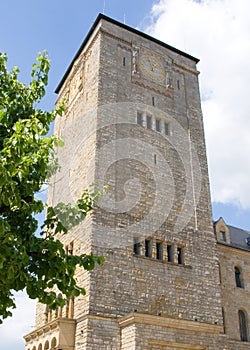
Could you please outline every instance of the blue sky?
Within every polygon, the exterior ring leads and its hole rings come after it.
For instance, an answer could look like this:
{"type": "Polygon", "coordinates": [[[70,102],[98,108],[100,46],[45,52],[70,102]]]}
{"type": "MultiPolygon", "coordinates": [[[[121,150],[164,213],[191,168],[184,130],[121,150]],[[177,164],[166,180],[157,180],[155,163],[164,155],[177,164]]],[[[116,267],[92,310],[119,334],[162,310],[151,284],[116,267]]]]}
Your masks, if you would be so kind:
{"type": "MultiPolygon", "coordinates": [[[[32,64],[35,60],[37,52],[46,49],[49,53],[51,64],[49,84],[42,106],[46,109],[52,109],[56,98],[55,89],[99,12],[103,12],[107,15],[131,26],[144,30],[166,42],[201,59],[198,68],[200,70],[201,92],[207,142],[210,178],[212,189],[214,220],[222,216],[229,224],[250,230],[250,198],[249,181],[250,173],[249,162],[250,154],[249,133],[250,127],[248,114],[250,105],[247,98],[243,99],[250,78],[247,59],[250,53],[250,29],[246,15],[250,10],[248,0],[217,0],[196,1],[188,0],[128,0],[124,1],[112,0],[59,0],[46,0],[42,1],[32,0],[1,0],[0,50],[7,52],[9,59],[8,67],[16,65],[21,69],[20,79],[28,82],[32,64]]],[[[13,319],[7,321],[5,325],[0,326],[1,348],[20,350],[24,348],[21,335],[32,330],[31,326],[34,322],[31,308],[33,304],[26,299],[23,294],[17,297],[19,307],[13,319]]]]}
{"type": "Polygon", "coordinates": [[[0,44],[0,50],[8,52],[9,60],[9,66],[16,65],[21,68],[22,73],[20,76],[26,80],[30,70],[31,64],[34,62],[37,52],[46,49],[49,53],[52,66],[50,76],[50,81],[45,106],[52,107],[56,97],[53,93],[55,88],[91,26],[99,12],[103,12],[104,5],[105,3],[105,14],[114,18],[120,21],[124,21],[124,15],[127,24],[133,26],[139,25],[150,10],[152,4],[151,0],[124,1],[110,0],[95,0],[91,1],[79,0],[68,1],[48,0],[41,1],[27,0],[21,2],[17,0],[2,0],[1,5],[0,44]]]}

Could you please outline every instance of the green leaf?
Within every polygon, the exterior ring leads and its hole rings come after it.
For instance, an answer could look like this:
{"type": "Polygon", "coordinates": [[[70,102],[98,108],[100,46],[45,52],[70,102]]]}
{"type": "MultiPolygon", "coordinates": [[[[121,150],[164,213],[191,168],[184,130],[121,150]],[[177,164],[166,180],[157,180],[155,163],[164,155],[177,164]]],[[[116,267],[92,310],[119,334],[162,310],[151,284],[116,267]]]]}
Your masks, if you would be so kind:
{"type": "Polygon", "coordinates": [[[59,235],[68,233],[68,229],[78,225],[92,208],[100,193],[86,190],[76,203],[70,204],[59,203],[55,208],[47,207],[46,218],[41,228],[43,237],[39,237],[36,233],[38,222],[34,214],[41,213],[45,208],[45,204],[36,198],[36,193],[41,190],[43,185],[60,168],[54,151],[55,147],[63,147],[63,141],[54,136],[47,136],[51,124],[55,119],[57,115],[62,115],[64,110],[64,103],[60,104],[51,111],[44,111],[39,108],[39,104],[45,93],[50,66],[47,51],[38,53],[38,57],[31,70],[31,82],[27,85],[18,80],[19,69],[15,67],[9,72],[6,65],[7,57],[6,53],[0,53],[0,189],[0,237],[1,241],[0,250],[0,324],[2,319],[11,316],[11,309],[16,307],[12,290],[16,291],[26,289],[30,298],[37,299],[53,308],[63,304],[65,300],[59,297],[52,288],[58,288],[62,295],[69,297],[73,295],[85,294],[85,290],[78,285],[74,275],[77,266],[87,270],[93,269],[96,264],[103,265],[104,259],[93,255],[67,255],[61,242],[57,239],[59,235]]]}

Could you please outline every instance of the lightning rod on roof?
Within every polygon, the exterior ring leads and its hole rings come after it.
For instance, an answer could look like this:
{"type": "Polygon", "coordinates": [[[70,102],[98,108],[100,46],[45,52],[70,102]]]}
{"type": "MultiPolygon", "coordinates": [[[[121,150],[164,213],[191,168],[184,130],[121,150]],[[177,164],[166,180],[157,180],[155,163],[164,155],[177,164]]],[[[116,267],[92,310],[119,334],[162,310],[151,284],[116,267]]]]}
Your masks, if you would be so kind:
{"type": "Polygon", "coordinates": [[[103,14],[105,14],[105,10],[106,2],[105,0],[103,2],[103,14]]]}

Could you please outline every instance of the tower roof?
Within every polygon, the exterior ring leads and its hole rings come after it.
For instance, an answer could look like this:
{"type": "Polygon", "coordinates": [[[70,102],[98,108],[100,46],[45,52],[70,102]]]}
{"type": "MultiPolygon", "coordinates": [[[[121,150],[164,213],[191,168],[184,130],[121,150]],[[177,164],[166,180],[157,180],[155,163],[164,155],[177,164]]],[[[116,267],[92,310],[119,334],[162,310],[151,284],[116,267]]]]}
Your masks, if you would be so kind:
{"type": "Polygon", "coordinates": [[[97,26],[101,20],[104,20],[129,31],[135,34],[145,38],[162,46],[174,52],[192,60],[197,64],[200,60],[196,58],[161,41],[145,33],[140,31],[120,22],[113,19],[103,14],[99,13],[99,14],[93,24],[84,40],[81,45],[79,49],[76,53],[74,57],[66,71],[63,77],[57,87],[55,91],[58,94],[69,73],[74,63],[80,55],[83,49],[87,43],[97,26]]]}

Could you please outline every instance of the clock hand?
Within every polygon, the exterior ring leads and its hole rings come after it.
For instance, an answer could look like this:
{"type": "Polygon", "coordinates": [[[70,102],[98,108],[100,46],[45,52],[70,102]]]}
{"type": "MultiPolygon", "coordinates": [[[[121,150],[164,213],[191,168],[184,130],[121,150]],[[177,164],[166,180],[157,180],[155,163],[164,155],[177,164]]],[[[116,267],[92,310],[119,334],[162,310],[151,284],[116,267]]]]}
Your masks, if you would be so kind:
{"type": "Polygon", "coordinates": [[[153,64],[152,63],[151,68],[152,73],[155,69],[156,67],[157,69],[157,64],[153,64]]]}

